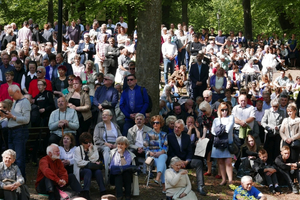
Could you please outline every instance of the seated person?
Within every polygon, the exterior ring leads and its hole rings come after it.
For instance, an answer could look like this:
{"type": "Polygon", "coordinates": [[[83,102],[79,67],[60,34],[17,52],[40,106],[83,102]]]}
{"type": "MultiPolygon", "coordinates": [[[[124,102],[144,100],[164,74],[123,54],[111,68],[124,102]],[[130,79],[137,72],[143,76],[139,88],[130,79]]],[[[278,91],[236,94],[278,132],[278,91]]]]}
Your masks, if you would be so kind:
{"type": "Polygon", "coordinates": [[[147,134],[152,130],[151,128],[145,125],[145,117],[143,114],[139,113],[135,116],[135,125],[131,128],[128,130],[128,134],[127,136],[129,143],[129,150],[137,156],[135,157],[141,157],[145,158],[145,150],[148,145],[145,139],[147,134]]]}
{"type": "Polygon", "coordinates": [[[232,68],[233,69],[228,71],[228,79],[231,83],[231,89],[235,86],[237,86],[239,91],[241,88],[241,84],[243,80],[243,74],[239,72],[238,66],[235,64],[233,64],[232,68]]]}
{"type": "Polygon", "coordinates": [[[189,135],[193,149],[195,148],[195,144],[196,138],[200,138],[200,132],[198,128],[199,126],[197,127],[195,123],[195,120],[193,116],[188,116],[186,122],[186,126],[184,128],[184,132],[185,132],[189,135]]]}
{"type": "Polygon", "coordinates": [[[58,144],[61,139],[62,135],[62,130],[63,128],[65,133],[66,132],[71,133],[75,135],[76,131],[79,127],[79,123],[77,114],[75,110],[67,107],[67,102],[65,98],[66,97],[60,97],[57,102],[58,106],[58,109],[54,110],[51,114],[49,120],[49,126],[50,134],[49,143],[53,143],[58,144]]]}
{"type": "Polygon", "coordinates": [[[299,193],[297,186],[294,182],[294,179],[297,178],[299,183],[299,171],[300,163],[296,162],[293,162],[290,157],[290,148],[287,146],[283,146],[281,149],[281,155],[277,156],[275,160],[275,164],[278,170],[280,176],[284,178],[287,183],[289,187],[295,195],[299,193]]]}
{"type": "Polygon", "coordinates": [[[259,157],[254,162],[254,169],[262,179],[266,182],[269,187],[269,191],[273,193],[274,194],[277,192],[282,193],[279,187],[278,182],[276,171],[277,173],[277,171],[272,164],[267,162],[268,158],[268,154],[266,150],[262,149],[258,152],[259,157]]]}
{"type": "Polygon", "coordinates": [[[257,199],[266,200],[267,198],[257,189],[253,186],[252,187],[253,181],[251,176],[243,176],[241,179],[241,185],[234,191],[233,200],[237,200],[250,199],[251,196],[253,196],[257,199]]]}
{"type": "Polygon", "coordinates": [[[252,82],[257,79],[260,74],[260,70],[258,66],[259,65],[253,64],[253,60],[249,60],[247,64],[243,67],[242,72],[244,73],[245,77],[245,86],[248,87],[248,82],[250,78],[251,81],[252,82]]]}
{"type": "Polygon", "coordinates": [[[170,110],[174,109],[173,108],[173,103],[176,102],[177,102],[177,98],[176,97],[173,93],[172,91],[172,87],[170,85],[166,85],[164,89],[164,91],[161,96],[160,99],[165,101],[166,103],[167,108],[170,110]]]}
{"type": "Polygon", "coordinates": [[[175,80],[175,86],[178,87],[183,87],[187,85],[186,67],[185,65],[181,65],[180,68],[180,70],[174,71],[174,72],[170,77],[169,79],[171,80],[175,80]]]}
{"type": "Polygon", "coordinates": [[[178,119],[183,119],[181,120],[186,121],[187,115],[187,113],[186,112],[182,110],[181,106],[178,102],[174,102],[176,103],[173,103],[173,108],[168,114],[168,116],[173,115],[178,119]]]}
{"type": "Polygon", "coordinates": [[[13,200],[24,199],[29,199],[24,190],[25,190],[24,185],[25,181],[18,166],[12,164],[15,162],[16,156],[16,152],[10,149],[7,150],[2,153],[2,160],[3,160],[0,164],[0,171],[1,169],[0,178],[0,198],[5,199],[13,200]]]}
{"type": "Polygon", "coordinates": [[[237,101],[236,98],[232,97],[231,94],[231,90],[229,89],[225,89],[225,98],[223,100],[224,102],[229,101],[231,102],[232,107],[236,106],[237,105],[237,101]]]}
{"type": "Polygon", "coordinates": [[[278,87],[285,88],[289,79],[287,79],[289,78],[285,76],[285,71],[281,71],[280,74],[281,72],[281,76],[279,76],[275,79],[274,84],[277,88],[278,87]]]}
{"type": "Polygon", "coordinates": [[[55,200],[60,199],[60,194],[58,189],[64,190],[68,183],[74,192],[79,194],[82,190],[80,183],[76,179],[75,174],[70,174],[68,175],[67,171],[64,167],[64,165],[60,159],[60,153],[58,145],[52,144],[47,147],[47,155],[40,159],[39,165],[35,187],[37,192],[40,193],[49,195],[49,200],[55,200]]]}
{"type": "Polygon", "coordinates": [[[76,148],[75,144],[75,140],[74,136],[70,133],[65,133],[60,142],[59,151],[60,149],[60,158],[62,161],[68,173],[68,174],[73,173],[74,157],[74,152],[76,148]]]}
{"type": "MultiPolygon", "coordinates": [[[[135,165],[135,160],[134,162],[135,155],[128,150],[129,142],[127,138],[123,136],[121,136],[116,139],[117,148],[113,149],[110,154],[110,158],[111,162],[110,164],[111,180],[112,184],[114,184],[116,188],[116,196],[118,200],[123,198],[123,185],[125,189],[125,198],[126,200],[130,200],[131,196],[132,187],[131,185],[132,181],[137,184],[132,184],[138,186],[138,178],[135,174],[133,177],[133,173],[132,170],[126,170],[126,166],[135,165]],[[114,173],[114,169],[118,169],[121,167],[125,167],[122,169],[124,169],[121,174],[116,174],[114,173]]],[[[134,186],[133,191],[133,195],[135,196],[139,195],[139,188],[134,186]]]]}
{"type": "Polygon", "coordinates": [[[188,176],[188,171],[180,168],[182,168],[182,163],[183,161],[179,158],[174,156],[171,160],[170,164],[170,168],[166,170],[166,176],[165,174],[166,184],[166,194],[167,200],[172,200],[174,196],[178,196],[180,198],[186,197],[184,199],[194,200],[198,199],[192,189],[191,183],[188,176]]]}

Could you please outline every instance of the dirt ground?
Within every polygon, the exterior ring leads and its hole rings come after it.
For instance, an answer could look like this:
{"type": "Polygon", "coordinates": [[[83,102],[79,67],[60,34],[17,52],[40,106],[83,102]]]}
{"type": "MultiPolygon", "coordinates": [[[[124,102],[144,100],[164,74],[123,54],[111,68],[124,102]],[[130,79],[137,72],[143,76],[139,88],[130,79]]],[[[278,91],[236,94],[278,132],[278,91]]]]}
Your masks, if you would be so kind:
{"type": "MultiPolygon", "coordinates": [[[[208,193],[205,197],[199,195],[197,191],[196,179],[195,170],[190,170],[190,179],[192,184],[193,190],[196,194],[199,199],[207,200],[228,199],[232,199],[233,194],[233,190],[230,189],[228,185],[224,186],[219,186],[220,180],[213,177],[214,176],[205,177],[205,188],[208,193]]],[[[150,180],[149,187],[146,187],[145,176],[143,173],[139,177],[140,195],[136,197],[132,197],[133,200],[164,200],[165,196],[162,192],[162,188],[154,184],[153,180],[150,180]]],[[[35,199],[42,200],[48,199],[46,196],[38,195],[34,188],[35,181],[38,167],[32,166],[32,164],[28,162],[26,166],[27,180],[27,184],[29,188],[31,196],[31,199],[35,199]]],[[[255,186],[262,192],[267,195],[268,200],[296,200],[300,199],[300,195],[293,194],[286,188],[282,188],[284,194],[278,195],[271,195],[268,191],[268,187],[255,184],[255,186]]],[[[90,193],[93,200],[100,200],[99,191],[97,185],[93,180],[90,193]]],[[[294,70],[287,70],[286,75],[290,72],[295,82],[296,76],[300,76],[300,70],[292,69],[294,70]]],[[[234,185],[240,185],[240,178],[239,180],[234,173],[234,185]]],[[[115,194],[115,190],[108,188],[107,192],[111,194],[115,194]]],[[[274,79],[281,74],[278,72],[274,74],[274,79]]],[[[282,177],[278,177],[279,179],[282,177]]]]}

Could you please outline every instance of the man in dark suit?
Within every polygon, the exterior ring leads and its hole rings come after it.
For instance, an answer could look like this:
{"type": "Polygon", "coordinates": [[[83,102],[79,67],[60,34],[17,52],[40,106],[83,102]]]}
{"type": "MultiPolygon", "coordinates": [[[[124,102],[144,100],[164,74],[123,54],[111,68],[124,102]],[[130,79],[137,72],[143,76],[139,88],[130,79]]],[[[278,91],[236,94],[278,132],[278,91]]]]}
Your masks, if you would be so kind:
{"type": "Polygon", "coordinates": [[[196,169],[196,173],[198,189],[199,193],[204,196],[207,194],[204,190],[203,164],[203,160],[199,157],[193,155],[193,152],[190,137],[186,133],[182,132],[184,129],[184,122],[182,119],[178,119],[180,120],[175,121],[174,129],[174,133],[171,133],[167,136],[169,148],[168,151],[168,159],[170,159],[174,157],[175,156],[179,157],[183,162],[182,165],[183,168],[194,168],[196,169]]]}
{"type": "Polygon", "coordinates": [[[90,38],[89,34],[85,34],[84,37],[84,42],[79,44],[78,51],[77,49],[77,54],[80,54],[81,59],[80,63],[83,64],[84,64],[86,60],[92,60],[93,62],[93,55],[95,55],[96,54],[95,45],[91,43],[90,42],[90,38]]]}
{"type": "Polygon", "coordinates": [[[52,77],[51,80],[53,80],[58,77],[58,67],[62,65],[66,66],[67,69],[66,76],[73,75],[73,71],[72,66],[68,63],[63,61],[64,58],[63,57],[62,53],[58,53],[56,56],[56,63],[57,63],[54,68],[52,73],[52,77]]]}
{"type": "Polygon", "coordinates": [[[189,78],[191,82],[192,87],[192,91],[191,98],[193,98],[195,101],[198,96],[202,96],[203,91],[207,89],[207,83],[209,68],[207,64],[201,61],[204,59],[204,55],[203,53],[199,53],[197,56],[197,63],[191,65],[191,68],[189,74],[189,78]]]}

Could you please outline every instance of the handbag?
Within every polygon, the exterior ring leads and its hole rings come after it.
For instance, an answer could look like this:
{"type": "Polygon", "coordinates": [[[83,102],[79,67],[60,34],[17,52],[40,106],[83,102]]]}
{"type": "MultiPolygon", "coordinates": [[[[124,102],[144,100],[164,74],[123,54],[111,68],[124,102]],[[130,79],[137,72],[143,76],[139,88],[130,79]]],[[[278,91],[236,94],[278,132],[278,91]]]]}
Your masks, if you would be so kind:
{"type": "Polygon", "coordinates": [[[97,169],[102,170],[103,168],[103,164],[100,163],[100,164],[90,162],[84,167],[91,170],[99,170],[97,169]]]}
{"type": "MultiPolygon", "coordinates": [[[[300,141],[298,140],[294,140],[291,144],[290,142],[290,147],[296,149],[300,149],[300,141]]],[[[289,123],[289,118],[288,120],[288,125],[289,135],[291,133],[289,123]]],[[[291,138],[291,135],[290,136],[291,138]]]]}
{"type": "Polygon", "coordinates": [[[239,151],[239,149],[237,145],[233,142],[234,143],[228,144],[228,149],[231,154],[237,154],[239,151]]]}
{"type": "Polygon", "coordinates": [[[228,135],[226,131],[226,126],[223,124],[222,123],[220,118],[220,124],[215,127],[215,135],[214,139],[213,144],[215,148],[223,150],[227,148],[228,146],[228,135]]]}
{"type": "Polygon", "coordinates": [[[145,164],[149,166],[152,166],[154,162],[154,158],[149,156],[150,157],[147,157],[146,161],[145,159],[145,164]]]}

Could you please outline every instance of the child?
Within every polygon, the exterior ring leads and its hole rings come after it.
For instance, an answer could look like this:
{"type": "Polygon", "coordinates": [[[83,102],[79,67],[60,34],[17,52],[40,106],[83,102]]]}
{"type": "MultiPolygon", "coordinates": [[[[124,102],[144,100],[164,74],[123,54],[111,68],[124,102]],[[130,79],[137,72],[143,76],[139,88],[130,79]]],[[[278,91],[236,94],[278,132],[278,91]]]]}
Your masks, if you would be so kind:
{"type": "Polygon", "coordinates": [[[236,104],[237,106],[237,102],[236,99],[231,96],[231,90],[230,89],[226,89],[225,92],[225,96],[226,96],[223,100],[225,101],[223,102],[230,101],[232,106],[233,108],[236,104]]]}
{"type": "Polygon", "coordinates": [[[283,146],[281,149],[281,155],[277,156],[275,160],[275,165],[276,165],[281,176],[285,179],[293,193],[297,195],[298,191],[296,184],[294,183],[294,179],[297,178],[299,183],[299,176],[298,176],[300,164],[296,162],[297,163],[292,163],[290,156],[290,148],[287,146],[283,146]]]}
{"type": "Polygon", "coordinates": [[[259,176],[266,182],[269,187],[269,191],[273,193],[274,194],[277,192],[282,193],[282,192],[279,187],[276,173],[277,171],[271,164],[267,162],[268,156],[268,154],[266,150],[262,149],[258,152],[259,159],[258,157],[254,162],[254,171],[258,173],[257,176],[259,176]]]}

